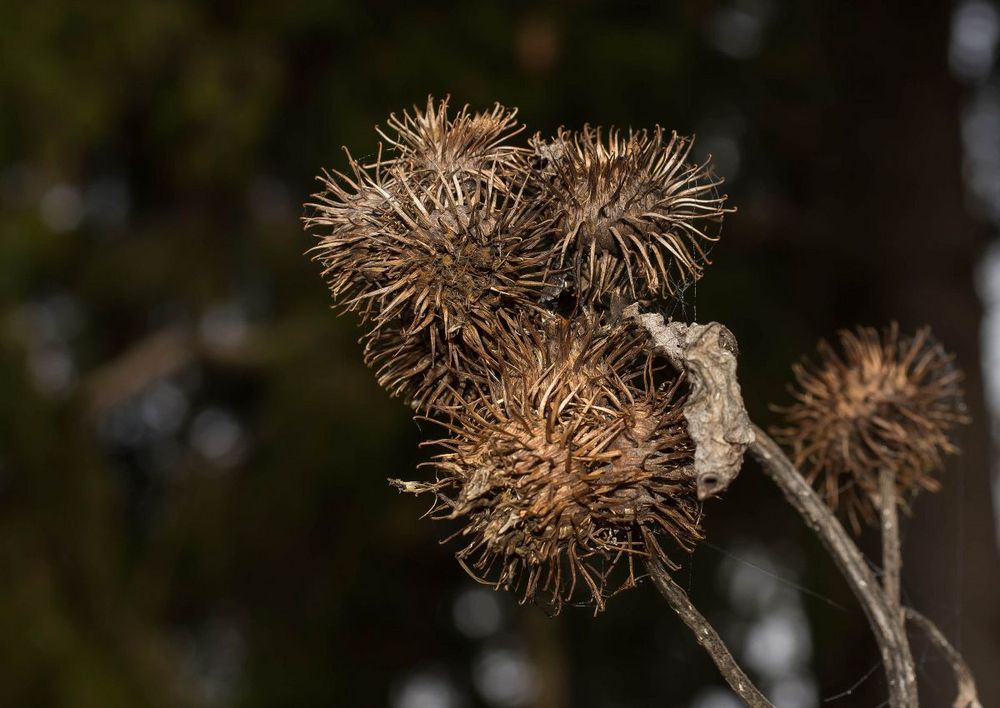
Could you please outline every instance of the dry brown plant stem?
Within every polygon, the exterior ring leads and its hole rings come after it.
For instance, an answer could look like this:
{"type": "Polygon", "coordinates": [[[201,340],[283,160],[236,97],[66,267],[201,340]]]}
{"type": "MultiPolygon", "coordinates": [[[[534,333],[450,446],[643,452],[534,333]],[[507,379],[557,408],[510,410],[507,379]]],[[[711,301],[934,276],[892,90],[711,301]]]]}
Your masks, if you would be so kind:
{"type": "Polygon", "coordinates": [[[878,645],[889,688],[889,703],[892,708],[914,708],[918,706],[917,686],[914,665],[903,627],[886,600],[877,580],[864,558],[834,514],[806,481],[774,440],[758,427],[754,426],[755,440],[749,449],[765,473],[782,491],[786,499],[823,543],[843,573],[866,615],[878,645]]]}
{"type": "Polygon", "coordinates": [[[901,576],[902,560],[898,511],[897,473],[892,468],[884,465],[879,469],[877,498],[872,500],[878,511],[881,534],[882,564],[882,585],[884,600],[892,617],[900,628],[901,641],[905,642],[908,653],[912,656],[906,631],[904,615],[901,602],[901,576]]]}
{"type": "Polygon", "coordinates": [[[877,503],[879,511],[882,540],[882,580],[886,602],[899,623],[904,623],[901,608],[901,589],[900,576],[902,563],[899,530],[897,500],[896,476],[892,469],[883,466],[879,473],[879,487],[877,503]]]}
{"type": "Polygon", "coordinates": [[[694,634],[698,642],[710,656],[722,676],[737,695],[751,708],[774,708],[772,704],[749,679],[734,659],[722,639],[704,616],[694,607],[685,591],[672,578],[662,562],[653,552],[647,560],[647,567],[653,583],[677,615],[694,634]]]}
{"type": "Polygon", "coordinates": [[[957,695],[952,708],[983,708],[978,696],[973,676],[964,659],[932,621],[912,608],[903,608],[904,617],[924,631],[950,663],[955,674],[957,686],[957,695]]]}

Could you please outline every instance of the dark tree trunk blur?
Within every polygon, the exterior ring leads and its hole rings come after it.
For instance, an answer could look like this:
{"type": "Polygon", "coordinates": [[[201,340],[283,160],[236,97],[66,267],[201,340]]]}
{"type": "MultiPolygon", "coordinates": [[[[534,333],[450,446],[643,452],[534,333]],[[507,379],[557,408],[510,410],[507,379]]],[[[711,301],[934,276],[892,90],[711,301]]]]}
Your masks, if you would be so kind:
{"type": "MultiPolygon", "coordinates": [[[[856,273],[853,293],[844,293],[843,322],[898,319],[906,330],[928,323],[965,370],[972,425],[961,432],[962,458],[949,463],[941,493],[919,497],[911,519],[904,518],[904,599],[934,620],[965,654],[977,678],[983,705],[1000,705],[1000,674],[996,670],[1000,647],[1000,574],[991,504],[991,448],[988,413],[984,405],[979,337],[982,312],[972,275],[986,237],[985,227],[974,222],[963,208],[960,131],[961,87],[949,76],[947,62],[950,3],[883,2],[879,3],[828,3],[825,37],[831,73],[839,94],[821,144],[823,169],[817,170],[817,191],[841,206],[822,212],[840,217],[829,225],[828,238],[850,238],[858,261],[842,265],[856,273]],[[864,124],[863,133],[844,128],[864,124]],[[858,252],[857,244],[867,244],[867,252],[858,252]]],[[[953,684],[945,664],[937,661],[923,665],[923,706],[950,705],[953,684]]],[[[924,638],[913,637],[916,659],[923,655],[924,638]]]]}

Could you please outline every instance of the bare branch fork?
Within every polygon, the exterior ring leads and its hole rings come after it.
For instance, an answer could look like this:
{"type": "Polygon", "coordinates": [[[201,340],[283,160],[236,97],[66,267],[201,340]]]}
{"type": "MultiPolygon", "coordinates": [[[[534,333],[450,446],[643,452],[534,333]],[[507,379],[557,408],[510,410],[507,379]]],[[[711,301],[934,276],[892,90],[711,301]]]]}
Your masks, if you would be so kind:
{"type": "Polygon", "coordinates": [[[786,499],[823,543],[840,569],[865,612],[879,648],[889,687],[890,705],[894,708],[910,708],[918,705],[915,670],[905,635],[888,604],[876,578],[863,556],[833,513],[805,480],[781,449],[764,431],[755,426],[756,440],[750,451],[769,478],[781,489],[786,499]]]}
{"type": "MultiPolygon", "coordinates": [[[[884,575],[881,586],[865,559],[833,512],[820,498],[773,439],[747,417],[736,375],[736,337],[718,322],[705,325],[665,322],[659,314],[641,314],[634,306],[624,313],[638,321],[650,334],[654,350],[666,356],[689,380],[691,392],[685,413],[693,440],[701,453],[694,460],[700,498],[707,498],[724,490],[738,473],[744,453],[748,448],[767,476],[780,488],[787,500],[822,542],[842,572],[865,613],[878,645],[889,688],[889,704],[894,708],[916,708],[918,704],[916,673],[904,626],[906,618],[926,631],[953,665],[959,690],[954,708],[980,708],[973,679],[964,661],[936,626],[914,610],[901,608],[899,585],[900,558],[895,474],[886,469],[881,476],[877,504],[882,522],[884,575]]],[[[654,557],[648,563],[653,581],[674,610],[697,637],[733,690],[751,706],[771,705],[749,681],[708,621],[695,610],[681,587],[671,580],[667,571],[654,557]]]]}
{"type": "Polygon", "coordinates": [[[952,708],[983,708],[978,696],[974,680],[971,672],[963,657],[951,644],[933,622],[912,608],[906,607],[903,611],[905,618],[925,632],[949,662],[955,674],[957,686],[957,695],[952,708]]]}

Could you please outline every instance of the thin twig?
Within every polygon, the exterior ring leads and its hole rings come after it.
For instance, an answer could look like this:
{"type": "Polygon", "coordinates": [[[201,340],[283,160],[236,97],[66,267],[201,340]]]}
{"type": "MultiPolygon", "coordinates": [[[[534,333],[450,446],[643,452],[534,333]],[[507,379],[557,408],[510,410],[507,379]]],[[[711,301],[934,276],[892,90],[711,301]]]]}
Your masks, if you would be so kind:
{"type": "Polygon", "coordinates": [[[755,440],[749,449],[764,471],[780,488],[789,502],[822,541],[843,573],[866,615],[878,644],[889,687],[889,704],[894,708],[915,708],[918,704],[915,669],[906,638],[901,626],[895,619],[874,575],[860,552],[833,513],[819,497],[776,443],[760,427],[754,426],[755,440]]]}
{"type": "Polygon", "coordinates": [[[953,704],[953,708],[982,708],[977,692],[973,676],[964,659],[932,621],[912,608],[907,607],[903,611],[906,619],[920,627],[928,636],[951,664],[955,675],[957,686],[957,696],[953,704]]]}
{"type": "Polygon", "coordinates": [[[883,466],[879,472],[877,496],[873,499],[879,514],[881,533],[882,565],[882,586],[885,601],[891,616],[900,628],[901,640],[905,643],[910,656],[912,652],[909,645],[901,603],[901,573],[902,563],[898,511],[898,496],[895,471],[888,467],[883,466]]]}
{"type": "Polygon", "coordinates": [[[773,708],[773,705],[750,680],[736,662],[721,638],[705,617],[694,607],[686,593],[672,578],[654,551],[647,559],[647,567],[654,584],[673,610],[694,634],[698,642],[710,656],[721,674],[736,694],[751,708],[773,708]]]}
{"type": "Polygon", "coordinates": [[[904,622],[901,610],[900,587],[900,575],[902,562],[900,544],[897,503],[896,476],[890,468],[884,467],[879,471],[879,485],[878,498],[875,500],[879,510],[882,536],[882,578],[885,597],[890,610],[899,623],[904,622]]]}

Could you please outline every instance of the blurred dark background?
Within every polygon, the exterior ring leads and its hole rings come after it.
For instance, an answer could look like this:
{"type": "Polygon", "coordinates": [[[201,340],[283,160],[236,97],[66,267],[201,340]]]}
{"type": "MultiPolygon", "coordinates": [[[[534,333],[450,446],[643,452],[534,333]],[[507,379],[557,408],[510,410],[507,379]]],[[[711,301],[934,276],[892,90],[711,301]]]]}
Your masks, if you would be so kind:
{"type": "MultiPolygon", "coordinates": [[[[754,419],[771,422],[768,402],[783,402],[791,362],[841,326],[929,323],[965,367],[974,424],[961,432],[964,456],[948,464],[942,493],[919,497],[905,526],[905,595],[968,654],[987,706],[1000,704],[1000,594],[989,400],[1000,406],[1000,252],[992,246],[1000,218],[1000,79],[994,72],[1000,16],[991,2],[793,2],[778,0],[507,4],[125,0],[27,2],[0,0],[0,662],[0,705],[64,707],[389,706],[393,708],[608,708],[736,706],[704,654],[647,583],[612,600],[605,614],[570,607],[557,618],[471,583],[439,540],[448,528],[422,519],[423,502],[392,492],[385,478],[415,476],[423,431],[362,366],[355,322],[335,317],[298,218],[320,168],[344,168],[341,144],[359,156],[376,150],[375,123],[434,94],[486,109],[496,100],[517,107],[530,132],[595,123],[696,132],[698,151],[713,154],[739,212],[729,217],[712,265],[677,316],[725,322],[740,339],[743,388],[754,419]]],[[[886,687],[864,618],[827,556],[750,461],[726,498],[706,505],[708,540],[677,574],[763,687],[783,707],[878,706],[886,687]]],[[[946,666],[921,635],[913,636],[926,706],[950,706],[954,688],[946,666]]]]}

